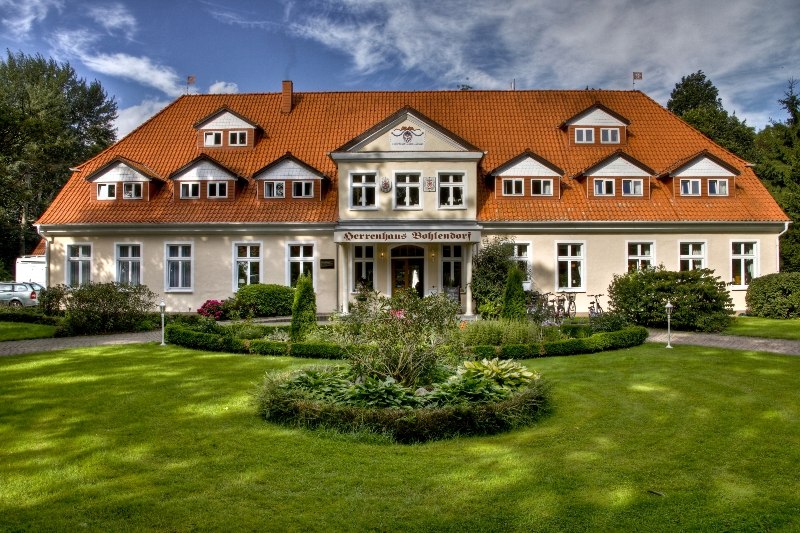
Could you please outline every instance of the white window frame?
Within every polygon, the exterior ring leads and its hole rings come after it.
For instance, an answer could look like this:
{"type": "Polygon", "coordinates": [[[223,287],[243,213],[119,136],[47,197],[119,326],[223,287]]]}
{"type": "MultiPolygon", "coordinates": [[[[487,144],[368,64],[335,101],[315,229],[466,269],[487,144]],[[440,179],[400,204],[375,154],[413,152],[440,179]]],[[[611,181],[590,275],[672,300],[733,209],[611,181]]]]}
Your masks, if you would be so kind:
{"type": "Polygon", "coordinates": [[[92,281],[93,243],[72,243],[66,245],[65,256],[65,283],[67,286],[76,287],[83,285],[92,281]],[[71,268],[71,263],[76,263],[79,265],[77,273],[78,279],[76,283],[73,283],[71,268]],[[72,248],[78,247],[78,254],[72,257],[72,248]],[[88,255],[84,255],[85,249],[88,249],[88,255]],[[84,264],[89,265],[84,268],[84,264]]]}
{"type": "Polygon", "coordinates": [[[530,192],[531,196],[553,196],[553,178],[532,178],[530,181],[530,192]],[[535,190],[534,183],[538,183],[540,188],[542,192],[536,194],[535,190]]]}
{"type": "Polygon", "coordinates": [[[376,172],[350,172],[350,208],[356,210],[376,210],[378,207],[378,177],[376,172]],[[361,203],[355,203],[355,190],[360,190],[361,194],[361,203]],[[367,202],[368,194],[368,190],[372,190],[373,200],[371,204],[367,202]],[[372,181],[365,181],[371,177],[372,181]]]}
{"type": "Polygon", "coordinates": [[[580,128],[576,127],[574,130],[574,140],[575,144],[594,144],[594,128],[591,127],[587,128],[580,128]]]}
{"type": "Polygon", "coordinates": [[[228,182],[224,180],[212,180],[207,183],[207,198],[212,199],[221,199],[228,198],[228,182]],[[219,194],[219,189],[220,185],[224,186],[225,190],[225,195],[219,194]],[[212,189],[214,190],[212,195],[212,189]]]}
{"type": "Polygon", "coordinates": [[[502,196],[524,196],[524,178],[518,177],[503,177],[502,180],[502,196]],[[510,192],[507,192],[507,184],[510,184],[510,192]]]}
{"type": "MultiPolygon", "coordinates": [[[[164,291],[170,293],[184,293],[193,292],[194,287],[195,267],[195,243],[192,241],[172,241],[164,243],[164,291]],[[178,286],[172,287],[169,285],[170,277],[170,262],[189,263],[189,275],[188,286],[178,286]],[[190,246],[190,256],[181,255],[171,258],[169,254],[170,246],[178,246],[182,254],[182,246],[190,246]]],[[[179,272],[179,277],[184,278],[182,268],[179,272]]],[[[187,281],[183,278],[182,281],[187,281]]]]}
{"type": "Polygon", "coordinates": [[[587,245],[585,241],[565,240],[567,241],[555,241],[555,256],[556,260],[555,271],[555,291],[560,292],[585,292],[586,274],[586,249],[587,245]],[[568,262],[567,268],[568,286],[560,286],[559,279],[559,267],[561,262],[568,262]],[[570,267],[573,262],[579,263],[579,270],[580,284],[577,286],[571,286],[573,281],[572,276],[572,270],[570,267]],[[572,246],[579,246],[580,254],[576,255],[559,255],[559,246],[566,245],[570,247],[568,251],[572,251],[572,246]]]}
{"type": "Polygon", "coordinates": [[[622,178],[622,196],[634,196],[638,197],[643,196],[643,179],[637,178],[622,178]],[[626,184],[628,187],[631,192],[626,192],[626,184]],[[638,193],[636,192],[637,184],[639,189],[638,193]]]}
{"type": "Polygon", "coordinates": [[[685,178],[680,180],[680,190],[681,196],[700,196],[702,192],[701,181],[700,179],[692,178],[685,178]],[[685,193],[684,186],[686,183],[686,191],[685,193]]]}
{"type": "Polygon", "coordinates": [[[451,279],[455,277],[455,264],[460,264],[460,278],[459,289],[463,290],[465,285],[464,252],[464,245],[460,244],[443,244],[440,248],[440,254],[441,258],[440,263],[441,282],[443,288],[448,287],[445,283],[446,274],[445,270],[449,270],[448,274],[451,279]],[[451,247],[449,255],[445,255],[445,251],[446,247],[451,247]],[[456,255],[456,248],[460,250],[460,255],[456,255]]]}
{"type": "Polygon", "coordinates": [[[601,144],[620,144],[620,132],[619,128],[601,128],[600,133],[600,140],[601,144]]]}
{"type": "Polygon", "coordinates": [[[116,195],[117,183],[97,183],[97,200],[116,200],[116,195]]]}
{"type": "Polygon", "coordinates": [[[211,147],[222,146],[223,140],[222,131],[216,130],[212,131],[204,131],[203,140],[205,147],[211,147]],[[209,138],[211,140],[209,143],[209,138]]]}
{"type": "Polygon", "coordinates": [[[264,269],[263,267],[264,249],[263,241],[237,241],[232,243],[232,289],[235,294],[241,288],[239,284],[239,263],[247,263],[246,282],[241,286],[251,285],[252,269],[251,265],[254,263],[258,264],[258,280],[254,283],[263,283],[264,269]],[[238,249],[241,245],[247,247],[247,257],[238,257],[238,249]],[[253,246],[258,246],[258,256],[251,256],[250,251],[253,246]]]}
{"type": "Polygon", "coordinates": [[[707,241],[698,239],[699,240],[683,240],[678,242],[678,271],[685,271],[696,270],[706,268],[707,264],[707,254],[708,246],[707,241]],[[701,245],[701,254],[696,254],[692,253],[691,245],[701,245]],[[689,253],[684,254],[681,250],[683,245],[690,245],[689,253]],[[684,269],[682,263],[685,261],[689,261],[689,269],[684,269]],[[693,262],[699,261],[700,266],[696,266],[693,262]]]}
{"type": "Polygon", "coordinates": [[[466,185],[465,174],[462,172],[439,172],[437,177],[439,190],[437,194],[438,202],[439,209],[466,209],[467,198],[466,197],[466,185]],[[460,190],[460,203],[456,203],[456,197],[454,193],[456,190],[460,190]],[[441,198],[446,195],[447,201],[443,203],[441,198]]]}
{"type": "Polygon", "coordinates": [[[397,210],[419,210],[423,209],[422,173],[417,171],[406,171],[404,172],[395,172],[394,178],[393,208],[397,210]],[[411,191],[415,189],[417,192],[418,204],[409,204],[411,197],[411,191]],[[398,204],[398,198],[401,189],[405,190],[405,204],[398,204]],[[414,178],[418,179],[416,182],[410,181],[400,181],[401,179],[414,178]]]}
{"type": "Polygon", "coordinates": [[[745,261],[752,260],[753,267],[752,268],[751,280],[760,275],[759,255],[760,241],[755,239],[731,239],[729,249],[731,254],[730,259],[730,272],[731,288],[739,290],[745,290],[749,287],[749,283],[744,283],[745,279],[745,273],[746,265],[745,261]],[[753,251],[751,254],[743,253],[737,253],[734,248],[738,244],[753,244],[753,251]],[[735,281],[736,274],[734,267],[734,260],[742,261],[739,274],[741,275],[740,279],[742,283],[736,284],[735,281]]]}
{"type": "MultiPolygon", "coordinates": [[[[294,241],[286,243],[285,253],[286,261],[286,276],[285,278],[287,286],[293,287],[291,276],[291,268],[293,263],[311,263],[312,282],[315,289],[317,285],[317,269],[316,264],[317,244],[313,241],[294,241]],[[301,246],[299,247],[312,246],[311,257],[303,255],[292,258],[291,251],[293,246],[301,246]]],[[[304,266],[301,271],[306,272],[304,266]]]]}
{"type": "Polygon", "coordinates": [[[292,198],[314,198],[314,182],[310,180],[293,180],[292,183],[292,198]],[[300,188],[300,194],[296,194],[298,185],[300,188]]]}
{"type": "Polygon", "coordinates": [[[285,198],[285,181],[265,181],[264,184],[264,193],[263,191],[264,198],[271,199],[281,199],[285,198]],[[279,188],[282,190],[280,195],[276,194],[279,188]]]}
{"type": "Polygon", "coordinates": [[[352,281],[351,292],[356,293],[359,287],[359,283],[362,278],[366,279],[363,275],[367,270],[366,265],[372,264],[372,280],[368,280],[367,288],[371,290],[375,290],[375,285],[376,261],[375,263],[376,246],[369,244],[356,244],[352,246],[352,281]],[[357,250],[361,250],[361,256],[359,257],[357,250]],[[367,251],[371,252],[371,257],[368,256],[367,251]]]}
{"type": "Polygon", "coordinates": [[[710,196],[720,196],[724,197],[729,195],[729,180],[726,178],[716,178],[707,180],[708,194],[710,196]],[[712,183],[717,191],[712,192],[712,183]],[[723,188],[725,192],[721,192],[723,188]]]}
{"type": "Polygon", "coordinates": [[[118,242],[114,244],[115,254],[115,282],[119,284],[124,284],[134,286],[142,285],[143,275],[143,245],[139,242],[118,242]],[[122,247],[131,248],[135,246],[138,247],[139,256],[128,255],[124,258],[121,254],[122,247]],[[138,262],[138,280],[134,283],[130,283],[130,278],[133,271],[133,264],[138,262]],[[124,262],[128,264],[128,280],[121,279],[121,266],[124,262]]]}
{"type": "Polygon", "coordinates": [[[184,182],[178,182],[180,186],[180,199],[200,199],[200,182],[196,181],[186,181],[184,182]],[[192,195],[192,191],[196,188],[196,195],[192,195]],[[184,190],[185,186],[187,190],[187,194],[184,194],[184,190]]]}
{"type": "Polygon", "coordinates": [[[512,245],[512,253],[510,259],[514,262],[520,264],[524,264],[524,272],[523,287],[528,291],[532,282],[533,271],[532,270],[532,242],[514,242],[512,245]],[[519,251],[524,246],[524,252],[519,251]]]}
{"type": "Polygon", "coordinates": [[[639,240],[630,240],[625,242],[626,266],[627,271],[633,271],[630,264],[632,260],[636,262],[636,266],[635,270],[643,270],[642,263],[644,260],[649,262],[648,268],[656,265],[655,252],[655,241],[639,240]],[[640,246],[643,245],[649,245],[651,253],[647,254],[642,253],[640,246]],[[632,254],[631,255],[630,248],[633,245],[637,246],[636,253],[632,254]]]}
{"type": "Polygon", "coordinates": [[[127,200],[142,199],[143,197],[143,191],[144,187],[142,182],[127,182],[123,184],[123,199],[127,200]]]}
{"type": "Polygon", "coordinates": [[[228,132],[228,146],[247,146],[247,130],[235,130],[228,132]],[[241,143],[240,141],[243,135],[243,140],[241,143]]]}
{"type": "Polygon", "coordinates": [[[595,177],[597,178],[593,178],[593,186],[594,196],[601,197],[610,197],[615,196],[615,178],[599,178],[595,177]],[[610,192],[607,191],[609,185],[610,183],[610,192]]]}

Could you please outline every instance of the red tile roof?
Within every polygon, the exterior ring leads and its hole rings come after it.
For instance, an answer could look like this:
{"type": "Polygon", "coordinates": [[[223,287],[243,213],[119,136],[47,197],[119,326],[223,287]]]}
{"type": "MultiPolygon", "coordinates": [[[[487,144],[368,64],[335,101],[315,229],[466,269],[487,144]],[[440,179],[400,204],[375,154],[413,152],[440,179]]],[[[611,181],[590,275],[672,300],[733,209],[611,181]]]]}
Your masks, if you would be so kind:
{"type": "Polygon", "coordinates": [[[281,93],[183,96],[104,152],[80,166],[42,217],[38,224],[137,223],[226,223],[337,222],[336,166],[329,153],[345,145],[404,108],[411,108],[486,153],[478,167],[485,174],[530,151],[564,171],[561,199],[516,198],[512,200],[495,196],[490,179],[483,176],[479,184],[478,221],[789,221],[746,163],[718,146],[639,91],[579,91],[475,91],[294,93],[292,112],[281,113],[281,93]],[[684,198],[673,196],[670,180],[652,178],[652,196],[639,199],[600,199],[587,196],[579,180],[569,179],[620,149],[659,175],[704,151],[740,172],[731,196],[723,198],[684,198]],[[205,153],[233,172],[246,178],[244,187],[233,202],[175,200],[171,180],[161,186],[155,181],[150,202],[91,202],[90,185],[85,178],[119,156],[134,161],[157,176],[168,176],[205,153]],[[322,199],[264,201],[252,176],[261,169],[289,153],[333,180],[322,199]],[[254,148],[216,150],[198,146],[195,124],[225,107],[264,129],[254,148]],[[625,145],[571,145],[561,124],[594,106],[613,110],[629,121],[625,145]]]}

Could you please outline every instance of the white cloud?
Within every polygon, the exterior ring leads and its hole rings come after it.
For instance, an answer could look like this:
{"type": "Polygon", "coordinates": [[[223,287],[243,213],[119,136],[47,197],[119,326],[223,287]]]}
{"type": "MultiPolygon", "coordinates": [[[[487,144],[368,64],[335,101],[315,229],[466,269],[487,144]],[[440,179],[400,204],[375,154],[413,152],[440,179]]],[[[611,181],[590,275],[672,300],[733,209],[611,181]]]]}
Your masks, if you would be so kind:
{"type": "Polygon", "coordinates": [[[156,63],[146,56],[134,56],[122,53],[104,53],[94,51],[94,45],[98,39],[96,35],[85,29],[75,31],[58,31],[53,33],[51,40],[56,52],[77,58],[86,66],[96,72],[107,75],[131,80],[143,85],[157,89],[169,96],[176,97],[186,92],[186,83],[171,67],[156,63]]]}
{"type": "Polygon", "coordinates": [[[61,10],[63,7],[63,0],[0,0],[0,12],[4,13],[0,19],[5,33],[16,39],[23,40],[28,38],[31,31],[36,23],[40,23],[44,20],[51,9],[61,10]]]}
{"type": "Polygon", "coordinates": [[[132,106],[119,110],[117,119],[114,126],[117,130],[117,138],[119,139],[123,137],[168,105],[172,101],[162,100],[143,100],[140,104],[132,106]]]}
{"type": "Polygon", "coordinates": [[[211,85],[208,90],[209,94],[235,94],[239,92],[239,89],[237,84],[233,82],[217,81],[211,85]]]}
{"type": "Polygon", "coordinates": [[[108,33],[113,35],[118,32],[124,34],[127,39],[131,40],[137,31],[138,25],[137,20],[123,4],[117,3],[104,5],[92,6],[88,11],[89,16],[98,24],[102,26],[108,33]]]}

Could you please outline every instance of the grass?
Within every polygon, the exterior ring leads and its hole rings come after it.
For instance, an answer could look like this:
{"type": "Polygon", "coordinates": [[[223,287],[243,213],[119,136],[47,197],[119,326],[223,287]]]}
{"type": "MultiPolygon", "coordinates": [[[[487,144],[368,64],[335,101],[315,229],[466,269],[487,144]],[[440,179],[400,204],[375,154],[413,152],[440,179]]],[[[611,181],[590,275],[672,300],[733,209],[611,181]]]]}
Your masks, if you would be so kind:
{"type": "Polygon", "coordinates": [[[723,333],[729,335],[734,335],[791,340],[800,340],[800,319],[787,319],[783,320],[754,317],[735,317],[732,325],[725,329],[723,333]]]}
{"type": "Polygon", "coordinates": [[[30,339],[45,338],[53,337],[56,330],[55,326],[36,324],[17,322],[0,322],[0,342],[7,341],[30,339]]]}
{"type": "Polygon", "coordinates": [[[344,435],[289,429],[267,423],[255,416],[251,396],[263,373],[309,363],[293,359],[206,353],[152,344],[96,348],[0,358],[0,530],[27,531],[69,530],[114,531],[164,530],[397,531],[556,531],[797,530],[800,526],[800,408],[796,391],[800,357],[683,346],[668,350],[656,344],[602,354],[526,361],[553,382],[554,412],[534,427],[501,435],[404,446],[344,435]]]}

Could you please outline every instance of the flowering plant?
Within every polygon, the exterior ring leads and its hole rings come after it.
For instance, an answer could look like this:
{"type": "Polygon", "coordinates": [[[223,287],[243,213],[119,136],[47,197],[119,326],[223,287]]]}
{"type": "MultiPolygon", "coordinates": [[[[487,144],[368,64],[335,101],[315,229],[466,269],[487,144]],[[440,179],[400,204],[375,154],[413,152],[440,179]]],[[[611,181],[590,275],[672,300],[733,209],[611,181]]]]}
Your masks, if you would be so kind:
{"type": "Polygon", "coordinates": [[[213,318],[215,320],[219,320],[222,318],[224,313],[223,308],[223,302],[216,300],[208,300],[196,311],[201,315],[205,317],[213,318]]]}

